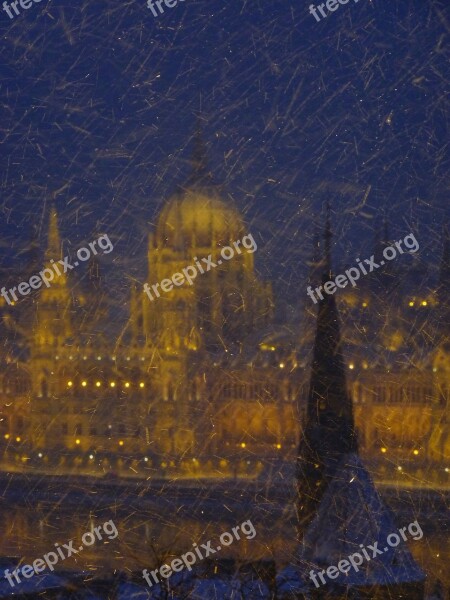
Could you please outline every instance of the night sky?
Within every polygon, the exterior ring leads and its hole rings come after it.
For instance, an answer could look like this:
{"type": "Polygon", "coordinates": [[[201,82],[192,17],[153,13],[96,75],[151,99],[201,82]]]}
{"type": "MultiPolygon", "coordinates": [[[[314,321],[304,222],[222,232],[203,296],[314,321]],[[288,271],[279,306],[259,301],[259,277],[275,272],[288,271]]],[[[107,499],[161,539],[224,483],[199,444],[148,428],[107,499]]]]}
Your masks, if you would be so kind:
{"type": "Polygon", "coordinates": [[[0,10],[1,44],[1,206],[2,264],[13,268],[20,263],[34,224],[44,241],[50,202],[55,199],[67,248],[76,248],[106,232],[116,244],[107,262],[116,266],[113,275],[119,290],[130,276],[145,280],[146,238],[162,205],[188,174],[193,134],[199,117],[216,179],[224,184],[224,196],[237,204],[260,246],[255,260],[262,275],[276,279],[283,293],[303,295],[314,230],[323,223],[325,200],[331,200],[336,262],[353,262],[356,257],[370,256],[374,232],[385,215],[394,240],[414,231],[421,244],[421,260],[438,264],[442,250],[441,228],[448,219],[448,99],[450,11],[446,2],[430,0],[362,0],[346,4],[317,23],[304,1],[184,0],[155,19],[143,0],[113,1],[83,0],[73,7],[66,1],[41,1],[11,20],[0,10]]]}

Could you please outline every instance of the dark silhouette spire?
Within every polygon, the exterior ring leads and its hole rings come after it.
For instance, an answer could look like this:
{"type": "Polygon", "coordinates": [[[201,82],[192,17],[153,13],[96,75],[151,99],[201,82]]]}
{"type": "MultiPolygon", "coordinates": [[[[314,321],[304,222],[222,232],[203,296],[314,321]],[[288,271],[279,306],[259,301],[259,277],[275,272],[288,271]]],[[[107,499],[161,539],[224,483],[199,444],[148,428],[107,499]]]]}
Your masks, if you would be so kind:
{"type": "Polygon", "coordinates": [[[443,231],[444,235],[444,246],[440,266],[438,288],[441,301],[445,299],[448,303],[450,280],[450,238],[449,227],[445,226],[443,231]]]}
{"type": "MultiPolygon", "coordinates": [[[[334,295],[324,294],[324,299],[319,302],[316,333],[314,345],[307,410],[306,422],[300,443],[298,457],[298,512],[301,529],[310,522],[339,461],[345,453],[357,452],[357,443],[354,423],[352,401],[347,388],[345,369],[342,353],[338,310],[334,295]]],[[[330,209],[327,204],[327,216],[324,236],[325,246],[324,266],[322,284],[332,279],[330,209]]]]}
{"type": "Polygon", "coordinates": [[[213,177],[208,165],[206,143],[205,145],[200,118],[197,118],[195,134],[194,135],[192,153],[190,161],[191,169],[191,173],[183,187],[204,187],[214,185],[213,177]]]}
{"type": "Polygon", "coordinates": [[[450,320],[450,234],[448,225],[444,227],[444,246],[440,265],[437,292],[437,298],[439,303],[438,316],[437,338],[447,342],[448,338],[448,332],[450,320]]]}

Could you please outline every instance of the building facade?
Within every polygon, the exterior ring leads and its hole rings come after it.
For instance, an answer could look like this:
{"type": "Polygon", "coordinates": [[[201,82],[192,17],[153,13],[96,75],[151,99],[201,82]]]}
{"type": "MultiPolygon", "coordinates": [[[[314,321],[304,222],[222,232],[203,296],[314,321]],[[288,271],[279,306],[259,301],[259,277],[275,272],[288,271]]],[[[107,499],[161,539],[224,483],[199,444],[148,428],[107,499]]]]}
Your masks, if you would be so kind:
{"type": "MultiPolygon", "coordinates": [[[[270,284],[257,278],[253,252],[244,251],[217,267],[197,276],[192,286],[181,285],[150,299],[141,286],[130,289],[129,317],[116,338],[107,334],[109,319],[108,297],[97,259],[92,257],[83,285],[73,285],[70,273],[55,277],[51,284],[13,306],[1,305],[4,346],[0,379],[0,427],[4,467],[20,469],[39,466],[59,472],[120,473],[134,475],[176,472],[209,476],[258,476],[268,461],[294,461],[306,414],[310,356],[307,327],[315,322],[315,314],[300,327],[273,325],[274,302],[270,284]],[[6,342],[21,340],[17,359],[6,342]]],[[[438,333],[427,336],[436,342],[420,363],[404,359],[405,333],[396,350],[370,334],[344,349],[348,386],[353,402],[361,456],[396,468],[404,462],[432,461],[442,473],[448,473],[450,434],[447,420],[449,397],[448,313],[442,312],[448,301],[444,284],[449,271],[445,250],[440,287],[430,292],[427,303],[441,313],[438,333]]],[[[149,238],[147,283],[154,284],[209,256],[217,264],[221,250],[251,233],[233,204],[213,182],[202,158],[194,159],[191,178],[167,201],[149,238]]],[[[361,331],[372,323],[367,311],[374,296],[364,289],[358,297],[353,290],[341,299],[344,339],[350,338],[350,326],[361,331]]],[[[63,256],[56,211],[51,211],[43,267],[48,267],[63,256]]],[[[382,329],[384,337],[401,338],[395,324],[382,329]]],[[[375,318],[371,326],[380,328],[375,318]]]]}

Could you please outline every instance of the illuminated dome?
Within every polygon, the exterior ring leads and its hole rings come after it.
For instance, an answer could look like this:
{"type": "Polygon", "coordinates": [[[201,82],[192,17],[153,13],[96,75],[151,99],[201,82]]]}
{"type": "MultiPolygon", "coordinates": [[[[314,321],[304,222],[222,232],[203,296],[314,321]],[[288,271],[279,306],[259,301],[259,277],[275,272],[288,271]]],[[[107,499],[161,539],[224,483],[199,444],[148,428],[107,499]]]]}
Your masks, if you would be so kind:
{"type": "Polygon", "coordinates": [[[246,232],[239,212],[230,204],[221,200],[217,192],[212,188],[203,189],[197,188],[190,188],[173,196],[162,210],[158,219],[155,240],[157,246],[168,247],[179,249],[190,247],[211,247],[227,245],[242,238],[246,232]]]}

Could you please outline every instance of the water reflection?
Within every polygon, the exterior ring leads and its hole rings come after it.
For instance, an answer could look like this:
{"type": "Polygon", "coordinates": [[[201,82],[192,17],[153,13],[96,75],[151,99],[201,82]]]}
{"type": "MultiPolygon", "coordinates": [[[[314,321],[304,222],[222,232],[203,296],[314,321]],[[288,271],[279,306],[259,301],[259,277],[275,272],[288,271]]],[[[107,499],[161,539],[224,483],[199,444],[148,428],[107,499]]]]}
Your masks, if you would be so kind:
{"type": "MultiPolygon", "coordinates": [[[[250,518],[257,532],[253,539],[236,540],[227,548],[221,549],[220,558],[233,558],[239,561],[274,558],[279,566],[288,562],[296,547],[294,516],[288,511],[279,516],[257,514],[254,510],[250,513],[243,511],[228,511],[222,507],[217,507],[216,514],[222,518],[211,519],[210,511],[199,511],[193,519],[175,511],[151,510],[128,514],[113,505],[107,509],[94,511],[58,506],[49,509],[41,507],[26,509],[5,506],[0,518],[0,555],[19,557],[28,564],[54,550],[56,542],[61,545],[74,539],[74,547],[79,548],[83,534],[112,519],[119,532],[119,536],[112,540],[106,538],[57,564],[57,570],[88,570],[97,574],[110,573],[114,570],[134,572],[147,568],[154,568],[161,559],[178,556],[191,549],[193,543],[205,543],[212,539],[214,548],[220,534],[250,518]]],[[[429,525],[424,527],[424,537],[419,541],[409,543],[412,553],[428,575],[430,584],[438,577],[449,587],[450,577],[448,566],[450,559],[450,543],[446,532],[433,530],[429,525]]]]}

